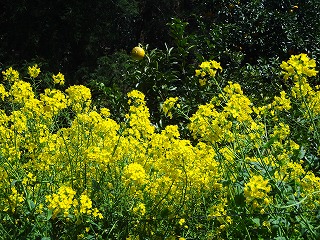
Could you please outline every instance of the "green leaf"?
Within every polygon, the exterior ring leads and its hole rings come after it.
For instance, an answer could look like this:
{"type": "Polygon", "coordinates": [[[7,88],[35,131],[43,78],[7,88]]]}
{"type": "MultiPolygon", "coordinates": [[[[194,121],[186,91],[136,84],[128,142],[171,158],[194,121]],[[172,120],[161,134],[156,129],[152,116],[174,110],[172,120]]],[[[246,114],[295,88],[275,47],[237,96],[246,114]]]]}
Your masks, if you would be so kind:
{"type": "Polygon", "coordinates": [[[253,220],[252,218],[252,222],[257,226],[260,227],[261,226],[260,221],[260,219],[258,218],[254,218],[253,220]]]}
{"type": "Polygon", "coordinates": [[[28,199],[27,201],[31,211],[32,210],[35,208],[35,204],[32,200],[28,199]]]}
{"type": "Polygon", "coordinates": [[[52,215],[52,210],[48,210],[46,219],[47,221],[51,219],[52,215]]]}
{"type": "Polygon", "coordinates": [[[300,159],[302,159],[305,155],[306,151],[304,150],[303,146],[302,146],[299,152],[298,157],[300,159]]]}

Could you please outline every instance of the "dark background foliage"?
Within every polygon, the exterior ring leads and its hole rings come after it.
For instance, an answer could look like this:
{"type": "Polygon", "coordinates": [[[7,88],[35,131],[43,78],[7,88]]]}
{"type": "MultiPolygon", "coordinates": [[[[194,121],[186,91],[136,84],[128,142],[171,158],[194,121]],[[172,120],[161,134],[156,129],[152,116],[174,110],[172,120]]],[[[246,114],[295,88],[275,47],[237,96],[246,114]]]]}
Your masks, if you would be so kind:
{"type": "MultiPolygon", "coordinates": [[[[304,52],[315,58],[319,58],[320,32],[320,19],[319,15],[320,5],[317,0],[249,0],[221,0],[217,1],[183,0],[166,1],[136,0],[98,0],[86,1],[80,0],[74,1],[2,0],[0,4],[0,60],[2,68],[27,61],[41,63],[52,71],[61,71],[67,76],[68,84],[79,83],[86,83],[92,79],[91,73],[99,69],[100,57],[113,59],[117,52],[128,52],[139,43],[148,44],[150,49],[166,50],[165,43],[177,49],[174,57],[170,61],[178,61],[180,67],[176,68],[182,79],[190,64],[196,63],[204,59],[216,59],[223,63],[223,67],[234,69],[244,68],[255,69],[258,74],[252,72],[253,76],[261,74],[261,64],[271,58],[281,60],[286,59],[292,54],[304,52]],[[172,29],[172,18],[179,18],[186,24],[180,33],[178,28],[172,29]]],[[[233,78],[241,78],[249,72],[233,72],[233,78]]],[[[105,75],[105,83],[110,86],[109,81],[105,75]]],[[[118,63],[120,69],[123,63],[118,63]]],[[[274,76],[269,74],[269,79],[274,76]]],[[[271,65],[265,68],[270,69],[271,65]]]]}
{"type": "Polygon", "coordinates": [[[180,1],[143,1],[111,0],[101,1],[97,0],[87,1],[42,1],[20,0],[15,1],[3,0],[1,4],[0,23],[0,59],[3,64],[19,63],[23,60],[30,60],[34,58],[38,58],[49,63],[51,70],[55,68],[67,74],[73,74],[81,68],[92,67],[96,64],[97,58],[101,56],[111,54],[121,49],[130,49],[139,42],[150,42],[155,47],[161,45],[169,39],[165,25],[171,16],[177,15],[180,8],[180,1]]]}

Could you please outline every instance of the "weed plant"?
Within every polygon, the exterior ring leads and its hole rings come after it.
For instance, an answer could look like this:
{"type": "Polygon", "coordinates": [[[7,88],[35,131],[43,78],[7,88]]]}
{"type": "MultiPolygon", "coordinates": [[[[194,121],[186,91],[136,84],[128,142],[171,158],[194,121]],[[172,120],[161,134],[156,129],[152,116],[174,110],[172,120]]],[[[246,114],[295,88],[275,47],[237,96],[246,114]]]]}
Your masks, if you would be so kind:
{"type": "Polygon", "coordinates": [[[189,134],[181,136],[178,125],[165,125],[162,129],[152,124],[144,93],[135,89],[127,93],[128,110],[121,121],[112,119],[112,114],[108,108],[93,105],[90,88],[80,85],[73,85],[62,91],[64,76],[60,73],[52,76],[51,86],[37,93],[36,86],[45,76],[36,65],[28,67],[28,76],[20,76],[19,72],[11,68],[3,71],[3,81],[0,87],[1,108],[0,115],[0,219],[0,232],[4,239],[239,239],[320,239],[319,212],[320,195],[319,158],[320,154],[319,137],[320,96],[319,85],[312,87],[308,79],[317,79],[316,61],[308,58],[306,54],[292,55],[289,60],[281,64],[281,73],[289,88],[274,96],[271,102],[265,105],[252,102],[250,95],[245,95],[238,83],[227,81],[218,75],[224,70],[217,61],[205,61],[196,69],[193,77],[202,88],[215,89],[217,93],[206,103],[198,105],[197,111],[192,114],[185,111],[187,103],[178,97],[167,98],[161,105],[163,118],[182,119],[189,134]]]}

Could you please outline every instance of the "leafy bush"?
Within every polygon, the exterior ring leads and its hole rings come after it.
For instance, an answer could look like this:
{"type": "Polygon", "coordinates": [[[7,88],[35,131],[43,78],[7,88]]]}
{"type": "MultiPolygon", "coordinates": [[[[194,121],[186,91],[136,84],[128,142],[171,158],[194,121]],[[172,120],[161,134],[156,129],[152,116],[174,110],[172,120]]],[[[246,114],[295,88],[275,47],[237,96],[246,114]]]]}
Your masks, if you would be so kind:
{"type": "MultiPolygon", "coordinates": [[[[174,18],[167,24],[171,40],[162,47],[151,49],[148,45],[144,45],[148,57],[139,62],[121,58],[116,59],[117,54],[104,57],[105,62],[90,79],[110,88],[124,89],[120,94],[115,94],[116,99],[122,99],[127,89],[138,89],[146,94],[154,123],[158,122],[161,117],[158,107],[166,98],[179,96],[184,102],[188,102],[185,106],[190,113],[195,113],[198,103],[204,103],[210,100],[217,90],[212,86],[202,88],[194,77],[194,69],[206,60],[215,60],[220,62],[223,69],[221,78],[241,84],[245,93],[250,95],[258,101],[268,103],[274,95],[274,91],[286,90],[288,86],[279,76],[279,64],[292,54],[304,52],[315,59],[319,58],[319,46],[320,33],[317,27],[320,21],[318,13],[319,7],[315,1],[294,2],[290,1],[241,1],[225,0],[218,3],[192,2],[193,13],[186,11],[180,18],[174,18]],[[111,79],[109,74],[103,71],[114,65],[111,79]],[[111,84],[113,78],[117,79],[116,84],[111,84]]],[[[101,98],[109,98],[110,91],[101,89],[100,93],[107,91],[104,97],[102,93],[101,98]]],[[[184,120],[178,119],[173,125],[184,120]]],[[[160,121],[168,123],[165,118],[160,121]]],[[[314,86],[314,82],[309,82],[314,86]]]]}

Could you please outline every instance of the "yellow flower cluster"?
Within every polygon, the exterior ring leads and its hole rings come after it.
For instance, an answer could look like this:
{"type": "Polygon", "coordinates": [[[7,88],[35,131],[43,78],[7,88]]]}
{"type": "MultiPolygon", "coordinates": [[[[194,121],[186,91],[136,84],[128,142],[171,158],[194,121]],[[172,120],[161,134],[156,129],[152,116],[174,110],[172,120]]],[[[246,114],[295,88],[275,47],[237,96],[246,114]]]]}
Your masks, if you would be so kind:
{"type": "Polygon", "coordinates": [[[48,208],[52,210],[53,210],[53,218],[57,217],[58,213],[62,213],[64,217],[68,217],[70,208],[72,208],[73,205],[77,205],[77,203],[74,197],[76,193],[72,188],[65,186],[61,186],[58,191],[58,193],[46,196],[46,201],[48,204],[48,208]]]}
{"type": "Polygon", "coordinates": [[[25,201],[25,197],[24,199],[23,194],[19,193],[16,187],[11,187],[11,194],[7,197],[9,198],[5,199],[1,205],[1,210],[5,211],[5,212],[9,210],[13,213],[17,212],[23,205],[23,202],[25,201]]]}
{"type": "Polygon", "coordinates": [[[220,142],[224,140],[226,136],[230,136],[229,132],[232,125],[227,121],[227,115],[223,112],[218,112],[213,104],[209,103],[208,104],[199,106],[198,110],[190,119],[190,123],[188,127],[192,134],[195,139],[199,138],[204,141],[213,143],[216,142],[220,142]]]}
{"type": "MultiPolygon", "coordinates": [[[[30,84],[19,79],[18,74],[12,70],[2,73],[8,82],[0,86],[0,97],[9,103],[0,110],[0,148],[1,152],[0,165],[0,211],[9,214],[10,210],[16,212],[21,209],[29,209],[33,202],[35,213],[46,219],[51,211],[52,217],[78,224],[85,217],[94,217],[96,222],[108,217],[104,212],[117,211],[130,214],[137,220],[128,236],[142,225],[137,221],[147,217],[154,226],[157,217],[163,215],[173,220],[180,230],[194,227],[186,216],[199,212],[210,219],[214,219],[212,231],[217,239],[237,221],[230,215],[242,209],[247,213],[270,210],[275,200],[281,205],[286,205],[288,200],[278,195],[277,191],[271,191],[274,187],[292,189],[292,198],[306,199],[300,202],[302,208],[315,208],[320,202],[319,190],[320,180],[312,171],[308,171],[299,160],[300,141],[292,138],[294,132],[285,117],[298,115],[299,121],[304,122],[311,138],[318,128],[316,120],[319,116],[319,87],[315,90],[305,82],[309,88],[293,87],[294,91],[281,93],[265,106],[254,106],[249,97],[244,94],[239,84],[230,82],[225,86],[221,87],[222,91],[208,103],[199,106],[197,111],[189,118],[188,128],[193,139],[182,139],[177,125],[170,125],[159,131],[152,125],[144,94],[136,90],[128,93],[129,110],[123,122],[118,123],[110,118],[110,110],[102,107],[99,111],[91,107],[91,90],[83,86],[71,86],[67,90],[45,89],[43,93],[35,94],[30,84]],[[298,106],[308,111],[301,112],[292,112],[298,106]],[[236,198],[245,199],[239,208],[236,198]]],[[[173,107],[178,107],[178,98],[168,98],[161,107],[169,118],[173,107]]],[[[205,76],[214,75],[208,69],[222,70],[220,65],[211,62],[202,65],[205,76]]],[[[150,233],[154,232],[147,220],[144,226],[150,233]]],[[[263,226],[270,228],[270,223],[264,218],[263,226]]],[[[315,151],[320,151],[317,145],[315,151]]]]}
{"type": "Polygon", "coordinates": [[[301,181],[299,180],[304,177],[305,173],[305,171],[300,163],[293,162],[289,161],[284,165],[279,168],[280,169],[275,172],[275,178],[279,180],[280,181],[291,181],[293,180],[297,182],[297,183],[301,181]]]}
{"type": "Polygon", "coordinates": [[[54,84],[57,84],[64,85],[65,78],[63,74],[59,72],[58,74],[52,76],[54,84]]]}
{"type": "Polygon", "coordinates": [[[6,92],[4,85],[0,84],[0,97],[2,100],[3,102],[4,100],[4,98],[10,95],[6,92]]]}
{"type": "Polygon", "coordinates": [[[291,102],[289,98],[288,99],[285,91],[281,91],[280,93],[280,97],[276,96],[274,97],[274,101],[272,103],[272,107],[269,108],[273,108],[275,110],[280,111],[287,110],[287,111],[291,109],[291,102]]]}
{"type": "Polygon", "coordinates": [[[199,67],[201,68],[196,70],[195,71],[195,76],[200,76],[201,78],[199,81],[200,85],[203,86],[207,84],[208,78],[214,78],[218,70],[222,71],[222,67],[221,67],[220,63],[217,62],[213,60],[210,61],[206,61],[201,63],[199,67]]]}
{"type": "Polygon", "coordinates": [[[22,105],[27,101],[34,98],[34,93],[31,84],[27,82],[23,81],[15,81],[13,85],[12,85],[9,94],[14,98],[14,102],[22,104],[22,105]]]}
{"type": "Polygon", "coordinates": [[[37,78],[41,71],[37,64],[35,64],[35,65],[31,67],[30,65],[28,68],[28,73],[31,78],[37,78]]]}
{"type": "Polygon", "coordinates": [[[301,107],[305,110],[305,118],[311,118],[310,114],[316,116],[320,114],[320,95],[319,86],[315,87],[316,91],[311,87],[307,80],[307,77],[311,77],[316,76],[318,72],[315,68],[316,67],[316,63],[314,59],[310,59],[306,54],[302,54],[293,56],[286,62],[282,62],[281,67],[283,70],[284,78],[286,81],[289,77],[293,77],[294,85],[291,90],[291,93],[294,98],[301,99],[302,103],[301,107]]]}
{"type": "Polygon", "coordinates": [[[14,82],[19,80],[19,72],[16,70],[12,69],[12,67],[8,68],[6,71],[2,71],[3,77],[3,78],[5,81],[14,82]]]}
{"type": "Polygon", "coordinates": [[[132,211],[133,211],[134,214],[140,216],[144,216],[146,213],[146,207],[144,203],[140,203],[135,207],[134,207],[132,211]]]}
{"type": "Polygon", "coordinates": [[[191,130],[194,137],[196,139],[199,135],[204,141],[208,141],[212,143],[217,142],[228,141],[232,141],[234,137],[231,131],[232,125],[232,119],[236,119],[239,123],[250,124],[250,126],[253,122],[251,114],[253,113],[251,101],[247,97],[243,95],[241,88],[239,84],[229,82],[229,85],[223,88],[224,94],[220,94],[221,100],[218,100],[216,106],[213,102],[208,104],[199,106],[198,110],[190,119],[189,129],[191,130]],[[226,101],[225,105],[221,111],[218,110],[221,104],[221,101],[226,101]]]}
{"type": "Polygon", "coordinates": [[[220,225],[219,229],[223,230],[224,228],[232,223],[232,219],[227,213],[227,199],[223,198],[221,198],[217,203],[209,208],[209,211],[208,218],[217,218],[217,219],[221,225],[220,225]]]}
{"type": "Polygon", "coordinates": [[[82,85],[74,85],[76,86],[71,86],[64,91],[68,94],[68,105],[70,105],[75,113],[79,113],[82,111],[87,111],[91,103],[91,93],[90,89],[82,85]]]}
{"type": "Polygon", "coordinates": [[[65,94],[62,92],[58,90],[54,89],[53,90],[49,89],[45,89],[44,92],[44,94],[40,94],[40,99],[43,103],[44,104],[43,109],[45,111],[45,115],[49,115],[52,116],[56,115],[62,110],[68,107],[68,100],[65,94]]]}
{"type": "Polygon", "coordinates": [[[61,216],[65,218],[69,217],[73,214],[77,217],[81,215],[91,215],[98,218],[102,219],[103,217],[97,208],[92,208],[92,201],[85,193],[81,194],[79,202],[76,198],[76,192],[70,187],[65,186],[61,186],[58,190],[58,192],[50,195],[46,195],[46,201],[48,205],[48,209],[52,211],[52,218],[55,218],[61,216]]]}
{"type": "Polygon", "coordinates": [[[309,77],[316,76],[318,72],[314,69],[316,66],[316,61],[313,59],[309,59],[308,55],[301,53],[303,54],[296,55],[292,55],[288,61],[286,63],[284,60],[280,66],[283,70],[284,79],[288,81],[289,77],[293,77],[294,80],[296,80],[301,76],[307,76],[309,77]]]}
{"type": "Polygon", "coordinates": [[[315,175],[314,173],[309,171],[300,181],[300,183],[303,189],[302,196],[302,197],[306,197],[306,203],[311,209],[315,209],[319,206],[320,202],[320,199],[319,194],[314,194],[317,193],[319,191],[320,187],[320,177],[316,176],[315,175]]]}
{"type": "Polygon", "coordinates": [[[126,114],[126,118],[127,120],[128,118],[130,127],[127,131],[128,134],[138,139],[143,138],[148,138],[153,134],[155,129],[154,128],[150,122],[149,118],[150,116],[149,110],[144,100],[145,98],[144,94],[136,90],[133,90],[127,94],[128,98],[128,104],[130,105],[129,114],[126,114]]]}
{"type": "Polygon", "coordinates": [[[249,182],[245,184],[244,189],[244,195],[248,204],[252,204],[253,209],[260,208],[262,204],[262,206],[266,206],[270,203],[271,199],[268,197],[268,193],[271,191],[271,187],[272,186],[268,185],[269,180],[264,180],[262,176],[258,175],[259,176],[252,176],[249,181],[249,182]]]}
{"type": "Polygon", "coordinates": [[[148,180],[144,168],[138,163],[131,163],[124,168],[123,173],[123,177],[125,184],[129,184],[132,183],[136,185],[141,185],[146,184],[148,180]]]}
{"type": "Polygon", "coordinates": [[[173,116],[172,113],[172,109],[176,108],[174,107],[180,108],[180,104],[177,103],[179,99],[178,97],[171,97],[167,99],[166,99],[162,105],[162,108],[161,108],[165,115],[169,117],[171,120],[173,116]]]}

